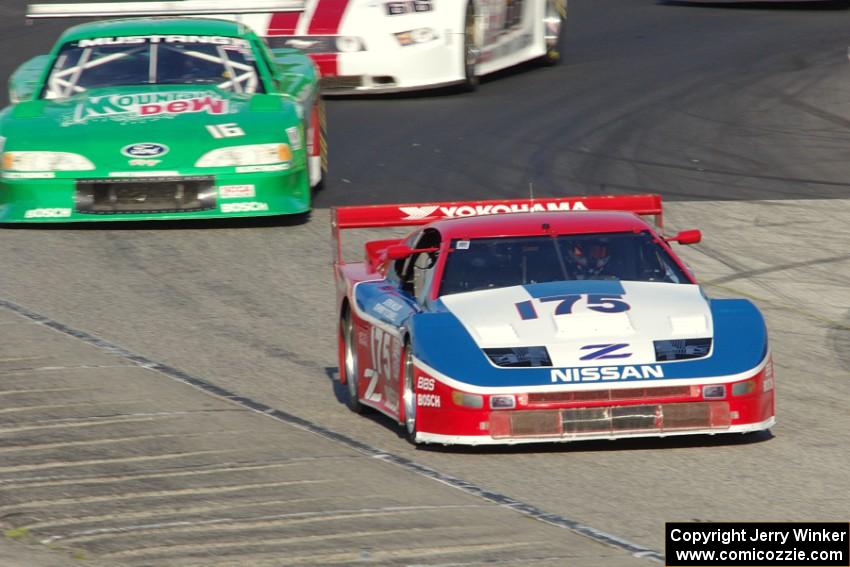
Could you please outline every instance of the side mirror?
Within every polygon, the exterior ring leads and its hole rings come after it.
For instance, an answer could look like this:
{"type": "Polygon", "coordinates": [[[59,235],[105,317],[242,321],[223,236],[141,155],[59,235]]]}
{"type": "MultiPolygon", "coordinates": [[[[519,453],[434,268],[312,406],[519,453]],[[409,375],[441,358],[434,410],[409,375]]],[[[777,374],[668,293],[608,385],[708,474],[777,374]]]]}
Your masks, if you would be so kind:
{"type": "Polygon", "coordinates": [[[413,254],[414,250],[408,246],[404,244],[395,244],[397,245],[392,245],[386,248],[386,257],[391,260],[397,260],[406,258],[413,254]]]}
{"type": "Polygon", "coordinates": [[[440,249],[438,247],[413,249],[404,244],[397,244],[386,247],[386,257],[391,260],[397,260],[406,258],[414,254],[421,253],[429,253],[436,252],[440,249]]]}
{"type": "Polygon", "coordinates": [[[694,229],[692,230],[687,230],[681,231],[673,237],[665,237],[666,242],[676,242],[682,245],[687,245],[699,243],[701,240],[701,231],[694,229]]]}

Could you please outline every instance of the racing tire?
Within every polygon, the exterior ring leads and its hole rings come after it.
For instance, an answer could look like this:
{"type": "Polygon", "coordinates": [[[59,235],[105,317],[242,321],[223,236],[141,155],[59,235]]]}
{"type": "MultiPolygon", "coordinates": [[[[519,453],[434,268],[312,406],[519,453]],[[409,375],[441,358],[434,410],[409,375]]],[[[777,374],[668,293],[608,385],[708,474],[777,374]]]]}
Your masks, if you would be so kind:
{"type": "Polygon", "coordinates": [[[560,47],[563,25],[566,20],[567,10],[567,0],[547,0],[543,20],[544,43],[546,51],[540,60],[546,65],[556,65],[561,59],[560,47]]]}
{"type": "Polygon", "coordinates": [[[360,402],[358,394],[359,388],[359,383],[358,360],[356,346],[355,328],[350,311],[346,310],[340,321],[340,336],[342,344],[341,355],[341,364],[340,371],[344,376],[348,392],[347,404],[350,410],[359,414],[364,412],[365,408],[360,402]]]}
{"type": "Polygon", "coordinates": [[[404,411],[404,419],[402,424],[407,440],[413,444],[417,444],[417,424],[416,415],[417,405],[414,368],[411,342],[406,342],[404,350],[401,372],[402,382],[402,400],[404,411]]]}
{"type": "Polygon", "coordinates": [[[476,90],[479,82],[477,74],[477,65],[480,55],[480,49],[477,44],[475,4],[471,0],[467,5],[464,23],[464,41],[463,46],[464,80],[461,86],[462,92],[470,92],[476,90]]]}

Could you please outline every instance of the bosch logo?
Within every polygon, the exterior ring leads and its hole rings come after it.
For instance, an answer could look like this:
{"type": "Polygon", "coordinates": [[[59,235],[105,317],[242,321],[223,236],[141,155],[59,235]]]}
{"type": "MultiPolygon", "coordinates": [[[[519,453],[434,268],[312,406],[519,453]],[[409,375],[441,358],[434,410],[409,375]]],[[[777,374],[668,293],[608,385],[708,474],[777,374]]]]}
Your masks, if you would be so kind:
{"type": "Polygon", "coordinates": [[[136,143],[124,147],[121,151],[123,155],[133,158],[146,158],[163,156],[169,152],[169,148],[163,144],[151,143],[136,143]]]}
{"type": "Polygon", "coordinates": [[[222,213],[236,213],[259,212],[269,211],[269,206],[267,203],[259,202],[244,202],[240,203],[223,203],[219,206],[222,213]]]}

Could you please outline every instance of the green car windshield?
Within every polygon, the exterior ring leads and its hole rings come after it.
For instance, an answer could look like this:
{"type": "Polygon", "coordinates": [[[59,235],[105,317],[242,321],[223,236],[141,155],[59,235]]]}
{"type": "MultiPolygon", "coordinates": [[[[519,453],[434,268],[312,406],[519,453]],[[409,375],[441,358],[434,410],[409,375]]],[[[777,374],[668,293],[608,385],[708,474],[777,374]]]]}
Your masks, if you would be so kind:
{"type": "Polygon", "coordinates": [[[250,44],[246,39],[218,36],[154,35],[85,39],[65,44],[57,55],[42,96],[48,99],[65,98],[97,88],[138,85],[174,85],[201,84],[214,86],[227,91],[250,94],[264,92],[250,44]]]}

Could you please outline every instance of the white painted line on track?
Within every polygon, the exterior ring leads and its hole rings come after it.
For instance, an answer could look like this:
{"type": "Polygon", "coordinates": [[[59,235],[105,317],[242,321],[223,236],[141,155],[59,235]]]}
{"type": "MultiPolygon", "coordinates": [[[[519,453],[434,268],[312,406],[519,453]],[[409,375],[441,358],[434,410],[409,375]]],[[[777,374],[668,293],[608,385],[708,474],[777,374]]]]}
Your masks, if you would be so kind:
{"type": "Polygon", "coordinates": [[[546,512],[535,506],[442,472],[404,457],[371,446],[363,442],[290,413],[279,410],[240,395],[178,369],[152,360],[99,337],[70,327],[8,300],[0,298],[0,306],[25,318],[141,366],[201,390],[208,394],[230,401],[252,411],[344,445],[366,455],[403,468],[418,475],[426,477],[469,494],[530,517],[547,524],[566,529],[600,543],[629,552],[632,556],[660,563],[665,561],[662,553],[584,524],[565,516],[546,512]]]}

